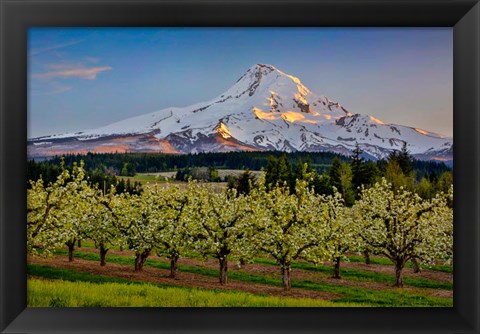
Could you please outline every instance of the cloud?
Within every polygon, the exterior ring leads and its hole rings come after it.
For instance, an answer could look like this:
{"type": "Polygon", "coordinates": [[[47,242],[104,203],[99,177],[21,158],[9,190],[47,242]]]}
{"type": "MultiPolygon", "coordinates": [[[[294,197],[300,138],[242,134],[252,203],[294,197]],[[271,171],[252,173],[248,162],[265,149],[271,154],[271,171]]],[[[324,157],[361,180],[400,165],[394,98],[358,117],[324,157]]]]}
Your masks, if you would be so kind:
{"type": "Polygon", "coordinates": [[[34,56],[43,53],[52,51],[58,49],[64,48],[66,47],[75,45],[79,43],[83,42],[83,40],[76,40],[78,41],[73,41],[65,43],[57,44],[42,48],[35,48],[30,51],[29,56],[34,56]]]}
{"type": "Polygon", "coordinates": [[[75,77],[84,79],[89,80],[95,80],[99,73],[112,70],[112,67],[108,66],[104,66],[100,67],[84,68],[85,67],[77,68],[70,68],[53,71],[49,71],[42,73],[34,73],[33,78],[43,79],[60,78],[66,78],[75,77]]]}

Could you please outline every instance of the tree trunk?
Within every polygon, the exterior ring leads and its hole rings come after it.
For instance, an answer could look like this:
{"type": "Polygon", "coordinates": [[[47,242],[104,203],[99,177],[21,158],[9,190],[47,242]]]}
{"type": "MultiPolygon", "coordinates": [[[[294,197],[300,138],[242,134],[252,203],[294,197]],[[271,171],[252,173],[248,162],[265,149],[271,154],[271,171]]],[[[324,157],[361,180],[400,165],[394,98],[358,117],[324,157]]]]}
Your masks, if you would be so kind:
{"type": "Polygon", "coordinates": [[[150,253],[150,250],[146,250],[141,253],[136,253],[135,264],[135,271],[142,271],[144,264],[150,253]]]}
{"type": "Polygon", "coordinates": [[[75,240],[74,240],[66,243],[66,244],[68,248],[68,256],[69,262],[72,262],[74,258],[74,254],[75,240]]]}
{"type": "Polygon", "coordinates": [[[369,265],[371,264],[370,255],[369,251],[367,250],[364,251],[365,264],[369,265]]]}
{"type": "Polygon", "coordinates": [[[220,284],[224,285],[227,284],[227,280],[228,278],[227,274],[228,268],[228,262],[226,258],[220,258],[219,261],[220,276],[219,277],[220,284]]]}
{"type": "Polygon", "coordinates": [[[77,241],[77,244],[80,249],[82,247],[82,243],[80,239],[77,241]]]}
{"type": "Polygon", "coordinates": [[[106,255],[108,251],[102,244],[100,247],[100,264],[101,266],[105,266],[106,264],[106,255]]]}
{"type": "Polygon", "coordinates": [[[340,273],[340,257],[337,257],[334,261],[334,273],[333,278],[338,279],[340,279],[341,278],[340,273]]]}
{"type": "Polygon", "coordinates": [[[412,258],[411,263],[412,261],[412,268],[414,273],[419,273],[420,271],[419,263],[418,262],[416,258],[412,258]]]}
{"type": "Polygon", "coordinates": [[[394,285],[396,287],[403,287],[403,272],[404,262],[399,260],[398,259],[395,263],[395,275],[396,281],[394,285]]]}
{"type": "Polygon", "coordinates": [[[287,291],[291,289],[290,272],[290,267],[288,266],[283,266],[282,264],[281,269],[282,280],[284,289],[284,290],[288,290],[287,291]]]}
{"type": "Polygon", "coordinates": [[[169,277],[175,279],[176,279],[178,270],[178,263],[179,255],[178,257],[177,255],[170,258],[170,273],[169,277]]]}

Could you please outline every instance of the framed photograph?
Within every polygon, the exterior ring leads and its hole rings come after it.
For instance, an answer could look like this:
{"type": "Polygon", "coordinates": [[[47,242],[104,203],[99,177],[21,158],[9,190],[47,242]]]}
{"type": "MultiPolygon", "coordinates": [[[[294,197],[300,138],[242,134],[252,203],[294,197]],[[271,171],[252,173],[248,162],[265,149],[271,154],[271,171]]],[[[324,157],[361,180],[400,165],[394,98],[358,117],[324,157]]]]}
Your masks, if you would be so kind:
{"type": "Polygon", "coordinates": [[[1,333],[54,332],[382,332],[479,332],[480,262],[479,190],[480,64],[480,4],[476,1],[308,1],[260,2],[182,1],[101,1],[29,2],[2,1],[1,70],[1,170],[0,329],[1,333]]]}

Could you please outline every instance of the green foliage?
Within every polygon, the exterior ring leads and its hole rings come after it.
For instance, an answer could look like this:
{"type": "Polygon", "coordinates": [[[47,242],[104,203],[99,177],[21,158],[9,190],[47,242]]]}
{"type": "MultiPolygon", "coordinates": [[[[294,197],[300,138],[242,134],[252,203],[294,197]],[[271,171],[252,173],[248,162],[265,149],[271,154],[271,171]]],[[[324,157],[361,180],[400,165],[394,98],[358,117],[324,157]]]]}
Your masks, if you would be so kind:
{"type": "Polygon", "coordinates": [[[134,176],[136,172],[135,173],[135,168],[130,164],[126,162],[125,163],[124,162],[121,170],[120,173],[121,176],[134,176]]]}
{"type": "Polygon", "coordinates": [[[414,172],[413,167],[413,159],[410,154],[407,148],[407,144],[405,141],[401,149],[397,154],[392,156],[396,156],[396,160],[397,160],[402,170],[402,172],[406,175],[410,175],[414,172]]]}
{"type": "MultiPolygon", "coordinates": [[[[292,287],[297,288],[325,292],[330,292],[338,294],[338,298],[332,300],[333,306],[346,306],[347,304],[354,303],[358,306],[398,306],[404,307],[419,306],[435,306],[450,307],[454,304],[451,298],[437,298],[428,296],[421,292],[411,292],[399,289],[391,290],[383,290],[377,291],[362,287],[358,287],[344,286],[325,282],[305,280],[292,280],[292,287]]],[[[96,275],[65,269],[61,269],[37,265],[28,265],[28,275],[36,277],[42,277],[50,279],[61,279],[65,281],[101,283],[99,289],[105,284],[111,282],[120,283],[124,283],[126,287],[149,285],[138,281],[133,281],[121,278],[96,275]]],[[[273,277],[256,275],[249,275],[242,272],[233,272],[231,275],[234,279],[245,282],[277,286],[281,286],[281,280],[273,277]]],[[[180,270],[185,271],[212,276],[216,275],[215,271],[209,269],[196,267],[181,267],[180,270]]],[[[156,267],[166,268],[168,265],[164,263],[162,267],[157,264],[163,262],[155,260],[150,262],[156,267]]],[[[36,290],[28,293],[29,297],[35,298],[36,290]]],[[[169,287],[167,284],[158,284],[157,286],[169,287]]],[[[52,294],[51,290],[44,290],[46,294],[52,294]]],[[[197,289],[185,288],[180,288],[189,291],[197,289]]],[[[217,290],[210,290],[217,293],[217,290]]],[[[55,287],[50,288],[55,291],[55,287]]],[[[283,296],[281,300],[286,299],[283,296]]]]}
{"type": "Polygon", "coordinates": [[[295,182],[294,176],[290,160],[288,159],[286,154],[283,154],[278,160],[273,156],[269,156],[268,162],[265,170],[266,174],[266,184],[268,189],[272,189],[277,186],[285,186],[289,188],[292,193],[294,192],[295,182]]]}
{"type": "Polygon", "coordinates": [[[453,184],[453,173],[449,171],[448,171],[441,174],[436,185],[436,190],[440,192],[447,193],[453,184]]]}
{"type": "Polygon", "coordinates": [[[289,187],[292,182],[292,167],[290,161],[287,157],[286,155],[282,155],[278,160],[277,165],[277,179],[276,181],[281,185],[285,184],[289,187]]]}
{"type": "Polygon", "coordinates": [[[336,157],[336,158],[333,159],[332,164],[330,168],[329,174],[331,186],[336,188],[340,190],[342,186],[341,181],[341,163],[340,159],[336,157]]]}
{"type": "MultiPolygon", "coordinates": [[[[356,269],[344,268],[342,271],[342,278],[354,281],[373,282],[391,285],[394,283],[394,279],[391,275],[383,273],[356,269]]],[[[453,291],[453,284],[448,282],[441,282],[425,278],[409,277],[405,277],[404,280],[405,285],[420,288],[443,289],[453,291]]],[[[292,265],[292,269],[298,269],[316,272],[323,274],[326,279],[332,275],[332,269],[330,266],[322,265],[317,265],[305,262],[298,262],[293,264],[292,265]]],[[[255,259],[255,263],[258,263],[270,265],[276,265],[275,261],[261,258],[263,259],[255,259]]],[[[385,261],[378,261],[384,264],[392,265],[392,262],[384,258],[380,258],[385,261]]],[[[358,262],[364,262],[363,258],[358,258],[358,262]]],[[[346,258],[349,262],[353,262],[350,257],[346,258]]],[[[451,272],[452,266],[446,266],[451,272]]]]}
{"type": "Polygon", "coordinates": [[[228,188],[231,189],[236,189],[237,194],[240,195],[248,195],[253,189],[257,187],[257,180],[255,176],[251,171],[247,169],[247,170],[240,175],[237,179],[233,178],[234,177],[228,179],[228,188]]]}
{"type": "MultiPolygon", "coordinates": [[[[257,214],[255,224],[258,231],[253,237],[256,248],[273,257],[280,268],[284,288],[288,290],[291,286],[290,276],[291,266],[297,259],[302,258],[317,262],[324,258],[330,257],[337,252],[335,243],[339,243],[339,234],[334,229],[340,225],[343,217],[343,208],[340,194],[326,197],[315,194],[313,190],[309,189],[306,181],[298,180],[296,184],[296,193],[291,195],[287,187],[277,187],[268,192],[261,186],[255,195],[262,203],[263,211],[257,214]]],[[[341,237],[345,244],[351,241],[343,235],[341,237]]]]}
{"type": "Polygon", "coordinates": [[[376,163],[372,161],[365,161],[361,156],[362,151],[360,149],[357,142],[354,153],[351,159],[350,165],[352,173],[351,185],[356,199],[358,199],[360,195],[362,185],[367,187],[373,185],[377,180],[380,174],[380,171],[376,163]]]}
{"type": "Polygon", "coordinates": [[[333,195],[334,191],[333,192],[333,187],[331,183],[331,179],[329,175],[325,172],[321,175],[315,174],[311,182],[311,185],[316,193],[320,194],[329,195],[333,195]]]}
{"type": "MultiPolygon", "coordinates": [[[[138,173],[149,173],[176,170],[186,168],[211,166],[216,168],[260,170],[266,168],[270,156],[279,159],[282,155],[286,155],[290,161],[292,166],[296,166],[299,160],[310,164],[312,168],[320,174],[329,170],[333,158],[338,157],[341,161],[349,162],[350,158],[329,152],[293,152],[289,153],[278,151],[269,151],[265,152],[237,152],[215,153],[201,153],[180,155],[156,153],[123,153],[119,154],[97,153],[89,153],[85,155],[64,155],[65,166],[70,167],[75,163],[83,159],[87,173],[96,169],[105,174],[119,175],[126,162],[128,170],[138,173]]],[[[428,176],[432,171],[439,175],[451,169],[441,162],[412,160],[413,166],[417,178],[428,176]]],[[[27,179],[37,180],[41,173],[45,178],[46,173],[41,171],[44,165],[54,165],[58,168],[62,157],[55,157],[47,161],[39,162],[31,160],[27,166],[28,172],[27,179]]],[[[377,165],[381,170],[382,159],[377,165]]],[[[49,181],[53,181],[58,174],[53,176],[49,181]]]]}
{"type": "Polygon", "coordinates": [[[428,178],[423,177],[416,185],[415,187],[415,191],[421,198],[430,200],[434,197],[435,191],[434,187],[428,178]]]}
{"type": "Polygon", "coordinates": [[[273,187],[277,184],[278,178],[277,159],[272,155],[268,156],[268,161],[265,170],[266,175],[265,176],[265,182],[267,187],[269,188],[273,187]]]}
{"type": "MultiPolygon", "coordinates": [[[[89,153],[85,155],[64,155],[65,166],[72,166],[75,161],[83,160],[87,171],[93,170],[97,168],[106,173],[107,171],[118,175],[126,162],[132,170],[138,173],[159,172],[176,170],[184,168],[201,167],[210,166],[215,168],[260,170],[266,167],[269,155],[278,159],[285,153],[294,166],[299,159],[306,162],[310,160],[313,168],[322,173],[330,164],[333,157],[340,155],[328,152],[295,152],[287,153],[280,151],[275,151],[259,152],[238,152],[181,154],[183,155],[156,153],[118,153],[114,154],[104,153],[89,153]]],[[[55,157],[47,162],[58,166],[62,157],[55,157]]],[[[342,160],[347,161],[347,158],[340,156],[342,160]]]]}
{"type": "Polygon", "coordinates": [[[88,210],[92,203],[92,199],[99,193],[95,189],[91,188],[85,179],[85,175],[82,162],[80,166],[74,165],[71,172],[61,165],[61,173],[55,182],[45,187],[42,179],[30,182],[31,188],[27,190],[27,251],[31,253],[36,253],[39,248],[43,249],[43,254],[48,255],[51,250],[65,243],[72,247],[77,239],[81,239],[85,232],[85,228],[88,224],[91,217],[91,211],[88,210]]]}
{"type": "Polygon", "coordinates": [[[192,168],[187,168],[179,169],[174,177],[178,181],[189,181],[190,179],[202,181],[213,182],[222,182],[218,174],[218,170],[213,167],[194,167],[192,168]]]}
{"type": "Polygon", "coordinates": [[[221,180],[219,176],[218,170],[214,167],[210,167],[208,168],[209,174],[209,181],[212,182],[220,182],[221,180]]]}
{"type": "MultiPolygon", "coordinates": [[[[116,188],[117,193],[127,192],[133,194],[142,192],[142,185],[138,182],[131,183],[127,182],[122,178],[117,178],[113,173],[113,171],[105,168],[85,169],[85,165],[81,159],[79,159],[83,164],[85,179],[92,186],[105,192],[109,191],[112,186],[116,188]]],[[[33,160],[29,160],[27,163],[27,184],[28,188],[32,188],[30,181],[36,181],[40,179],[44,182],[42,183],[47,186],[55,182],[61,174],[63,169],[67,170],[71,174],[73,170],[73,166],[78,163],[74,162],[73,161],[71,166],[67,165],[61,158],[58,165],[48,161],[46,162],[37,162],[33,160]]],[[[65,182],[69,182],[68,178],[65,182]]],[[[56,162],[56,159],[51,160],[56,162]]]]}
{"type": "MultiPolygon", "coordinates": [[[[140,271],[150,254],[161,254],[171,258],[173,274],[175,262],[185,254],[192,253],[215,257],[220,262],[220,282],[226,283],[228,263],[231,259],[248,261],[259,250],[270,254],[280,266],[284,287],[289,288],[291,265],[301,257],[317,263],[326,259],[339,261],[347,250],[359,251],[368,250],[374,254],[381,253],[388,257],[401,269],[409,259],[415,258],[430,262],[437,258],[453,259],[453,215],[451,207],[453,200],[453,187],[426,200],[400,186],[397,191],[384,179],[370,188],[366,188],[352,210],[347,202],[353,200],[351,166],[337,159],[328,177],[320,176],[306,164],[298,163],[293,171],[285,156],[277,160],[272,158],[272,164],[283,178],[290,178],[294,174],[303,176],[304,180],[296,180],[294,193],[290,191],[291,185],[276,187],[266,185],[267,173],[260,177],[256,187],[249,188],[249,193],[239,194],[235,188],[224,192],[214,191],[211,186],[193,182],[181,188],[167,183],[146,188],[142,193],[116,193],[113,187],[105,194],[86,180],[83,165],[73,166],[71,174],[65,167],[55,183],[45,187],[41,179],[31,183],[27,198],[27,225],[28,253],[34,253],[41,248],[46,256],[53,249],[66,243],[72,252],[75,241],[86,237],[91,238],[104,253],[112,247],[127,248],[135,252],[135,269],[140,271]],[[331,195],[319,195],[315,183],[335,178],[340,188],[331,195]]],[[[247,171],[242,178],[250,184],[251,180],[247,171]]],[[[392,160],[391,165],[399,167],[398,161],[392,160]]]]}
{"type": "Polygon", "coordinates": [[[413,190],[414,182],[414,176],[409,176],[404,174],[399,163],[396,159],[390,159],[386,165],[385,170],[385,179],[390,183],[393,190],[395,191],[403,189],[413,190]]]}
{"type": "Polygon", "coordinates": [[[397,285],[402,287],[402,270],[408,260],[419,259],[427,263],[432,263],[437,258],[445,256],[453,256],[453,212],[447,205],[447,198],[453,198],[453,186],[448,194],[439,194],[431,201],[423,200],[416,194],[401,187],[397,190],[392,189],[392,185],[388,183],[385,178],[381,182],[368,189],[363,189],[361,199],[357,202],[353,211],[356,215],[356,219],[360,225],[360,237],[371,252],[378,254],[383,254],[395,264],[397,285]]]}
{"type": "Polygon", "coordinates": [[[352,187],[352,170],[349,164],[345,162],[341,162],[339,158],[334,158],[330,169],[329,176],[330,185],[339,192],[341,193],[345,201],[346,205],[351,206],[353,203],[355,198],[355,194],[352,187]]]}
{"type": "MultiPolygon", "coordinates": [[[[277,160],[274,156],[270,156],[265,171],[265,184],[267,190],[271,190],[277,187],[287,187],[290,194],[295,194],[297,181],[306,181],[309,188],[314,190],[315,193],[319,194],[332,195],[334,192],[331,175],[327,175],[325,171],[321,176],[312,167],[311,161],[308,156],[305,163],[303,163],[302,159],[298,159],[294,169],[291,165],[285,153],[277,160]]],[[[348,197],[348,203],[354,200],[353,199],[350,188],[344,192],[348,197]]],[[[339,159],[336,156],[333,160],[333,164],[341,164],[339,159]]],[[[346,187],[350,187],[348,176],[344,178],[344,182],[346,182],[346,187]]],[[[344,164],[345,173],[348,175],[348,167],[344,164]]],[[[332,167],[329,171],[332,172],[332,167]]]]}
{"type": "MultiPolygon", "coordinates": [[[[131,195],[138,195],[143,191],[143,187],[142,187],[140,182],[135,182],[132,184],[129,178],[125,182],[125,179],[121,178],[122,179],[118,180],[115,186],[115,189],[117,193],[127,193],[131,195]]],[[[104,189],[107,189],[106,184],[104,189]]]]}
{"type": "MultiPolygon", "coordinates": [[[[41,163],[34,160],[27,160],[27,181],[36,181],[42,179],[43,184],[48,185],[55,182],[62,172],[60,165],[60,160],[57,165],[57,163],[52,163],[48,161],[41,163]]],[[[31,183],[28,183],[29,188],[31,183]]]]}
{"type": "Polygon", "coordinates": [[[194,186],[190,187],[193,191],[195,203],[193,204],[194,208],[191,212],[190,218],[201,223],[193,223],[188,226],[190,234],[193,240],[192,245],[194,250],[204,256],[211,255],[219,261],[220,273],[220,283],[225,284],[227,280],[228,261],[232,258],[248,258],[254,250],[252,247],[252,239],[255,232],[254,227],[252,223],[257,217],[256,213],[260,212],[260,202],[254,201],[252,197],[244,195],[237,195],[236,189],[230,189],[226,192],[220,193],[216,193],[211,191],[205,187],[194,186]]]}

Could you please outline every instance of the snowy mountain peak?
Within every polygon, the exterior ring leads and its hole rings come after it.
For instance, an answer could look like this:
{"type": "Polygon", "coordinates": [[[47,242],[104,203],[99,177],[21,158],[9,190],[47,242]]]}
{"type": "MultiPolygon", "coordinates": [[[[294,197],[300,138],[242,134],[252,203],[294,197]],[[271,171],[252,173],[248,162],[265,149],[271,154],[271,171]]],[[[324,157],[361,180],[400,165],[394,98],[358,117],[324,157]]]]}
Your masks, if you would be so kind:
{"type": "Polygon", "coordinates": [[[265,76],[274,71],[276,71],[280,72],[274,66],[267,64],[255,64],[248,69],[237,82],[239,81],[243,78],[249,75],[254,75],[252,76],[258,77],[265,76]]]}
{"type": "Polygon", "coordinates": [[[224,93],[224,96],[234,96],[238,98],[243,95],[253,96],[254,95],[259,94],[268,99],[273,95],[298,94],[298,99],[303,100],[307,95],[311,93],[309,89],[302,84],[298,78],[283,72],[271,65],[265,64],[256,64],[249,68],[237,81],[231,88],[224,93]]]}
{"type": "Polygon", "coordinates": [[[365,154],[374,158],[384,158],[393,150],[399,150],[406,142],[411,153],[421,159],[451,160],[453,156],[452,139],[421,129],[386,123],[370,115],[353,114],[338,103],[325,96],[313,93],[296,77],[286,73],[269,64],[254,64],[227,91],[211,100],[180,108],[169,108],[119,121],[96,129],[30,139],[28,147],[30,156],[94,152],[159,152],[178,153],[201,152],[219,152],[245,150],[329,151],[347,155],[351,154],[357,142],[365,154]]]}
{"type": "Polygon", "coordinates": [[[260,63],[253,66],[252,67],[256,73],[257,71],[262,72],[265,74],[267,74],[271,72],[276,70],[279,71],[273,65],[267,64],[260,64],[260,63]]]}

